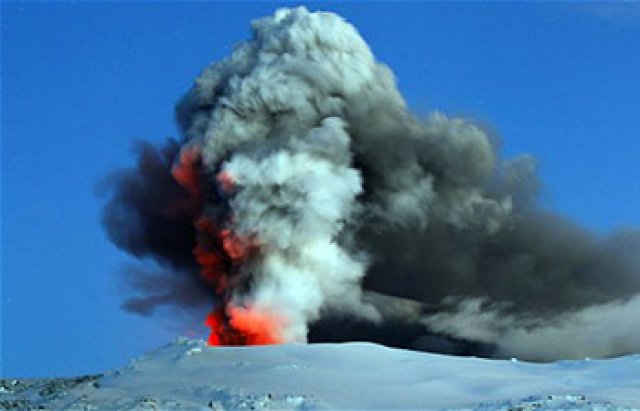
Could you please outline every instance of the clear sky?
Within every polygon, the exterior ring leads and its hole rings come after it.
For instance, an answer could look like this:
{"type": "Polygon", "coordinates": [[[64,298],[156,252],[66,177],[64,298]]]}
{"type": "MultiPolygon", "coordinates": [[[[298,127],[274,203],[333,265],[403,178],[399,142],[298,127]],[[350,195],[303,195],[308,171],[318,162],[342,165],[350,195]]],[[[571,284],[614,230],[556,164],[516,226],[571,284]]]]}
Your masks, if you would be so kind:
{"type": "MultiPolygon", "coordinates": [[[[135,317],[119,310],[122,293],[114,272],[131,260],[108,242],[99,223],[102,201],[96,194],[97,183],[113,169],[133,163],[130,148],[135,138],[158,142],[175,133],[173,105],[204,66],[229,54],[234,44],[248,37],[250,19],[273,13],[277,3],[81,3],[57,4],[2,2],[2,351],[0,376],[47,376],[100,372],[125,362],[182,334],[197,336],[206,334],[200,318],[182,319],[160,315],[151,319],[135,317]]],[[[380,60],[391,67],[410,105],[421,114],[436,109],[479,119],[501,133],[506,156],[527,152],[537,157],[544,186],[541,203],[603,234],[620,226],[640,227],[640,4],[568,3],[482,3],[307,3],[308,8],[336,11],[355,24],[380,60]]]]}

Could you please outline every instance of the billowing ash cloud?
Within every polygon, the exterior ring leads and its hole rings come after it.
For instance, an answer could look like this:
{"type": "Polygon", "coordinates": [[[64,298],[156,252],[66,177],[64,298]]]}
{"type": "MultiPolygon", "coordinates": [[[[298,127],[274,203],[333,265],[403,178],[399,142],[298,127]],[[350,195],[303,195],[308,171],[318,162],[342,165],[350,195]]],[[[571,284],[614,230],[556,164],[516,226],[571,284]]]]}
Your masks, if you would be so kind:
{"type": "Polygon", "coordinates": [[[138,166],[115,174],[111,180],[111,196],[103,217],[109,237],[117,246],[139,258],[152,258],[165,267],[156,277],[130,270],[131,283],[138,294],[124,304],[125,309],[148,315],[158,305],[196,306],[209,298],[214,306],[207,319],[213,344],[255,344],[277,342],[367,339],[401,347],[466,354],[544,359],[615,355],[640,351],[640,336],[631,322],[640,315],[640,232],[630,230],[602,238],[536,206],[538,184],[534,159],[527,155],[502,161],[491,137],[472,122],[435,113],[425,120],[411,114],[397,89],[391,69],[377,62],[356,29],[336,15],[297,9],[284,9],[252,23],[253,38],[237,47],[230,57],[206,68],[176,108],[183,139],[160,149],[144,144],[138,148],[138,166]]]}

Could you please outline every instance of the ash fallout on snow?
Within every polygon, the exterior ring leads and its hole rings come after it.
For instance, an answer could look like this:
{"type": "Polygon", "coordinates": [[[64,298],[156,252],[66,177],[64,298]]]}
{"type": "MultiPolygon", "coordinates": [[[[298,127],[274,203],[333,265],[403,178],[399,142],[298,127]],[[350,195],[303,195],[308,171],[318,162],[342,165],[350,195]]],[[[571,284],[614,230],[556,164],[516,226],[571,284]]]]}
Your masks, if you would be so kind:
{"type": "Polygon", "coordinates": [[[502,160],[494,142],[482,128],[468,121],[433,112],[426,120],[411,113],[397,88],[391,69],[377,61],[356,29],[337,15],[298,8],[278,10],[273,16],[252,21],[253,35],[228,57],[205,68],[175,109],[182,138],[159,147],[144,142],[137,146],[138,163],[109,177],[110,196],[104,211],[104,225],[113,244],[142,260],[152,258],[163,268],[158,274],[141,267],[125,271],[131,293],[122,306],[133,313],[149,315],[160,305],[203,311],[213,345],[243,345],[287,342],[368,340],[413,349],[539,360],[591,356],[611,356],[640,351],[640,328],[635,323],[640,313],[640,231],[627,230],[602,238],[536,205],[538,183],[531,155],[502,160]]]}

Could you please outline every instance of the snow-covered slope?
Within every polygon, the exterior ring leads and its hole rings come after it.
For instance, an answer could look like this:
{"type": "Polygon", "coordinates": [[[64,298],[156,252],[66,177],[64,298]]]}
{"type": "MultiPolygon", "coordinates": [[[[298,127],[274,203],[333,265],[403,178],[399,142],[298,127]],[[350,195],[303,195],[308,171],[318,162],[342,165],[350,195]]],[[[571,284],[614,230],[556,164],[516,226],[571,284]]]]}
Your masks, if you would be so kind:
{"type": "Polygon", "coordinates": [[[394,349],[367,343],[323,344],[225,348],[207,346],[200,340],[179,339],[169,345],[133,361],[126,367],[100,376],[62,380],[3,380],[0,389],[0,409],[39,409],[113,409],[354,409],[467,409],[490,410],[505,409],[640,409],[640,355],[604,360],[567,361],[543,364],[455,357],[394,349]]]}

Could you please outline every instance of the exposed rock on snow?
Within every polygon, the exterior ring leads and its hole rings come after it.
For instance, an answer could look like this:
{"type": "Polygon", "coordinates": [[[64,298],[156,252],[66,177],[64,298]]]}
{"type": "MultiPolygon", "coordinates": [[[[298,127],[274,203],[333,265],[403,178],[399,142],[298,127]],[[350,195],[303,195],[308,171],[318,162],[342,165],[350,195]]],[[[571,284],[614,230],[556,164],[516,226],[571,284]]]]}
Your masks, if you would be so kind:
{"type": "Polygon", "coordinates": [[[455,357],[388,348],[368,343],[322,344],[299,344],[253,347],[208,347],[203,341],[180,338],[167,346],[134,360],[126,367],[99,375],[68,379],[0,380],[0,409],[37,410],[86,410],[109,409],[132,410],[167,409],[226,410],[237,409],[276,409],[299,410],[324,409],[426,409],[523,410],[546,409],[603,410],[640,409],[640,355],[603,360],[564,361],[547,364],[455,357]]]}

